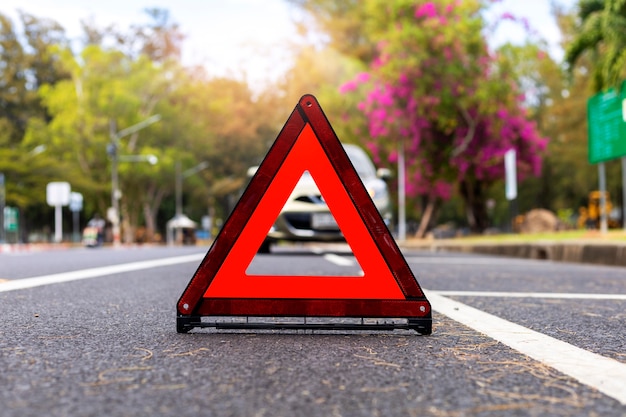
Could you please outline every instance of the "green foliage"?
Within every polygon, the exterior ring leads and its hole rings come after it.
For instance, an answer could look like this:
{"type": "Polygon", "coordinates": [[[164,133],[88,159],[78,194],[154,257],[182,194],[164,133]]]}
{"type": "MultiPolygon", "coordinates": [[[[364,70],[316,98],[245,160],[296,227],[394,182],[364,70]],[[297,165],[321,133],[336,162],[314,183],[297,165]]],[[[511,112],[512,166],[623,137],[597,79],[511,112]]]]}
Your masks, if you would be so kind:
{"type": "Polygon", "coordinates": [[[25,129],[28,117],[28,107],[23,105],[27,100],[26,56],[22,46],[19,42],[12,22],[5,16],[0,13],[0,124],[3,128],[4,141],[13,144],[18,143],[25,129]]]}
{"type": "Polygon", "coordinates": [[[568,208],[564,209],[559,209],[557,212],[557,216],[560,221],[564,224],[570,227],[574,227],[575,226],[574,215],[574,210],[571,208],[568,208]]]}
{"type": "Polygon", "coordinates": [[[30,150],[22,149],[0,148],[0,171],[5,175],[6,199],[6,205],[15,206],[26,209],[41,205],[46,205],[45,189],[48,182],[65,179],[62,167],[52,158],[44,153],[38,155],[30,150]]]}
{"type": "Polygon", "coordinates": [[[207,160],[211,166],[184,181],[185,210],[198,217],[210,212],[222,217],[228,213],[243,182],[248,167],[257,164],[280,128],[272,95],[255,100],[247,83],[228,79],[215,79],[181,66],[177,60],[183,38],[177,25],[169,22],[167,12],[156,9],[148,11],[153,21],[144,26],[138,25],[123,33],[112,27],[101,29],[83,22],[88,43],[76,54],[69,48],[61,27],[54,22],[22,14],[25,36],[19,37],[8,18],[0,15],[0,52],[5,66],[0,66],[0,84],[12,87],[0,90],[0,171],[5,174],[7,185],[7,203],[25,210],[25,218],[34,219],[45,205],[45,186],[52,180],[69,181],[73,190],[83,193],[88,219],[94,211],[103,214],[111,203],[111,162],[106,148],[112,143],[111,134],[135,125],[155,114],[161,115],[160,121],[119,139],[118,155],[156,155],[159,164],[119,162],[118,169],[123,224],[130,239],[139,226],[145,225],[149,235],[164,231],[165,221],[174,215],[175,165],[180,162],[185,170],[207,160]],[[43,153],[30,153],[32,149],[42,149],[43,153]]]}
{"type": "Polygon", "coordinates": [[[49,20],[36,18],[31,15],[20,13],[21,22],[24,29],[25,46],[20,41],[20,37],[11,21],[5,16],[0,14],[0,108],[0,125],[4,126],[3,133],[4,140],[13,145],[19,144],[26,130],[30,118],[37,117],[47,119],[48,116],[37,95],[37,89],[46,84],[50,84],[67,77],[66,73],[59,68],[56,56],[50,51],[51,45],[59,45],[64,43],[64,31],[57,23],[49,20]]]}
{"type": "MultiPolygon", "coordinates": [[[[577,60],[578,69],[566,74],[552,70],[541,73],[548,91],[544,104],[537,112],[542,130],[552,139],[548,145],[548,151],[541,177],[535,182],[536,194],[521,210],[526,211],[536,207],[542,207],[554,211],[572,209],[576,212],[580,206],[585,204],[587,194],[597,188],[597,166],[588,164],[587,121],[587,100],[594,92],[592,72],[581,70],[592,68],[594,61],[591,54],[583,54],[577,60]]],[[[557,22],[566,41],[575,40],[579,34],[576,16],[571,13],[557,14],[557,22]]],[[[585,2],[593,5],[588,7],[588,14],[598,9],[598,2],[585,2]]],[[[611,176],[619,173],[608,163],[607,169],[611,176]]]]}
{"type": "Polygon", "coordinates": [[[595,62],[592,66],[594,77],[594,90],[598,92],[612,87],[619,88],[626,75],[626,4],[624,0],[579,0],[579,13],[580,25],[578,34],[567,48],[566,59],[571,71],[584,53],[591,53],[595,62]]]}

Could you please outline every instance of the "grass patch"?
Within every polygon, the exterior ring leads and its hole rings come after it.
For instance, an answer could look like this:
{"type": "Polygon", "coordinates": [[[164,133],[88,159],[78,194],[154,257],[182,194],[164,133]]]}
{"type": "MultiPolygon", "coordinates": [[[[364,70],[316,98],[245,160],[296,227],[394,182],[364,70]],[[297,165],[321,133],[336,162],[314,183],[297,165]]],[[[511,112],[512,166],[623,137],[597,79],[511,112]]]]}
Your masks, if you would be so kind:
{"type": "Polygon", "coordinates": [[[480,236],[467,236],[448,239],[439,239],[435,241],[441,241],[472,244],[476,243],[535,243],[544,241],[557,242],[597,243],[608,242],[626,242],[626,231],[620,229],[616,230],[610,230],[606,233],[602,233],[597,230],[572,230],[546,233],[524,234],[504,234],[480,236]]]}

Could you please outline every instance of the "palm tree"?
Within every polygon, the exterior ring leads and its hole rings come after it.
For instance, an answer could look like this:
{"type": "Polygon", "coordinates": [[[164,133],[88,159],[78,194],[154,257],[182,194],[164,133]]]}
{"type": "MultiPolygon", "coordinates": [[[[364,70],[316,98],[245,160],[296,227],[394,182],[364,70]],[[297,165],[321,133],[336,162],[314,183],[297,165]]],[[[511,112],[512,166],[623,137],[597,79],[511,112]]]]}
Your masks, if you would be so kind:
{"type": "Polygon", "coordinates": [[[579,0],[579,16],[582,23],[580,32],[567,49],[565,59],[571,71],[580,56],[586,51],[592,51],[597,64],[593,70],[594,86],[595,91],[601,91],[611,87],[619,88],[624,77],[626,65],[626,0],[579,0]]]}

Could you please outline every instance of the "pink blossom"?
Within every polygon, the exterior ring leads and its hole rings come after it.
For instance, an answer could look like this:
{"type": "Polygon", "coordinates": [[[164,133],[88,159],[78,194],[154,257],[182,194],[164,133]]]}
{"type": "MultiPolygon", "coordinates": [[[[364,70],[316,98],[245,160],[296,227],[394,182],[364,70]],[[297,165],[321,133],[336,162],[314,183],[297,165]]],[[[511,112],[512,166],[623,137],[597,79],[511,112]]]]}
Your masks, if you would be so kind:
{"type": "Polygon", "coordinates": [[[398,160],[398,155],[397,151],[394,150],[389,154],[388,161],[393,164],[396,164],[398,160]]]}
{"type": "Polygon", "coordinates": [[[370,79],[370,73],[366,72],[362,72],[358,74],[357,73],[356,80],[359,83],[365,83],[369,81],[370,79]]]}
{"type": "Polygon", "coordinates": [[[355,80],[351,80],[341,85],[339,89],[340,93],[344,94],[350,92],[352,92],[356,90],[358,86],[358,84],[355,80]]]}
{"type": "Polygon", "coordinates": [[[437,14],[436,7],[433,2],[427,2],[417,8],[415,12],[415,18],[420,18],[424,17],[431,18],[435,17],[437,14]]]}
{"type": "Polygon", "coordinates": [[[366,72],[362,72],[357,74],[354,79],[347,82],[340,86],[339,90],[342,94],[355,91],[359,85],[368,82],[370,78],[370,74],[366,72]]]}
{"type": "Polygon", "coordinates": [[[506,20],[516,21],[516,17],[511,13],[510,12],[506,12],[501,15],[501,19],[506,20]]]}
{"type": "Polygon", "coordinates": [[[435,196],[445,200],[449,199],[452,193],[452,185],[444,181],[440,180],[434,184],[432,192],[435,196]]]}

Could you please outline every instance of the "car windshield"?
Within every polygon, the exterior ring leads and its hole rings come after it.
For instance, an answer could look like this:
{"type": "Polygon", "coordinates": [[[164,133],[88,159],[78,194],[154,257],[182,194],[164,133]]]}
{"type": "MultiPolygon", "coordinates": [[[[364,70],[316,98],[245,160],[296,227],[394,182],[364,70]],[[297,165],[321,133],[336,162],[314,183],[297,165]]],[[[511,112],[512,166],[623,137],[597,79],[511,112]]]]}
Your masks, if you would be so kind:
{"type": "Polygon", "coordinates": [[[355,168],[358,174],[362,178],[368,178],[375,177],[376,173],[375,168],[370,159],[367,155],[361,148],[355,146],[345,145],[344,144],[344,148],[348,156],[355,168]]]}
{"type": "MultiPolygon", "coordinates": [[[[344,145],[344,148],[350,160],[361,179],[368,179],[376,177],[376,170],[369,156],[360,148],[354,145],[344,145]]],[[[299,184],[304,185],[308,183],[313,183],[314,181],[309,171],[307,169],[302,175],[299,181],[299,184]]]]}

